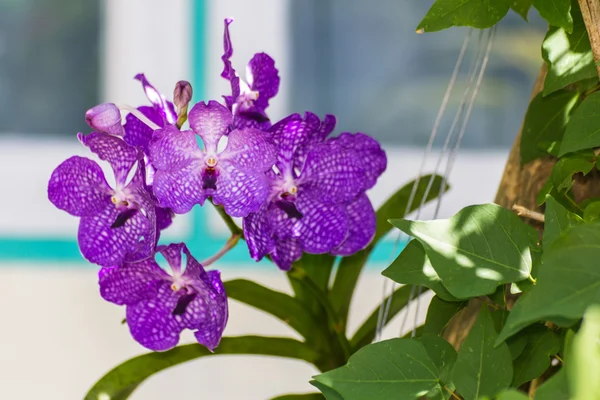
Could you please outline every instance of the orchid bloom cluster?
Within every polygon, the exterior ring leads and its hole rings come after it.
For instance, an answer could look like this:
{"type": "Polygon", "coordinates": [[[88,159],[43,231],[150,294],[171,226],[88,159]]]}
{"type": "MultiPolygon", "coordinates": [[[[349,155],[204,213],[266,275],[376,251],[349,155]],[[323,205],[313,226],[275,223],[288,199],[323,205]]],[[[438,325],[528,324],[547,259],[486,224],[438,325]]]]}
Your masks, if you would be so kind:
{"type": "Polygon", "coordinates": [[[151,350],[164,351],[176,346],[183,329],[193,330],[197,341],[211,350],[217,347],[228,319],[227,297],[218,271],[206,271],[183,244],[158,245],[161,231],[169,227],[175,214],[185,214],[208,199],[230,216],[243,218],[243,232],[251,257],[257,261],[268,256],[281,270],[289,270],[304,252],[347,256],[366,247],[375,234],[375,212],[366,194],[386,167],[386,157],[378,142],[366,135],[345,133],[331,138],[337,119],[329,114],[322,120],[313,113],[293,114],[272,125],[266,111],[270,101],[278,92],[280,80],[273,58],[264,53],[258,53],[249,61],[247,81],[240,79],[230,60],[233,52],[227,19],[225,25],[222,77],[230,82],[231,94],[224,97],[224,104],[214,100],[196,103],[187,114],[192,95],[191,85],[184,81],[177,82],[172,102],[154,88],[142,73],[137,76],[151,104],[134,109],[103,103],[86,112],[86,121],[93,131],[89,135],[78,134],[79,141],[100,159],[112,167],[115,185],[109,185],[100,166],[94,160],[77,156],[71,157],[56,168],[49,181],[48,197],[55,206],[80,218],[78,237],[80,251],[87,260],[100,266],[99,276],[100,294],[109,302],[126,306],[126,322],[134,339],[151,350]],[[120,112],[130,111],[123,124],[120,112]],[[187,119],[190,129],[181,129],[187,119]],[[165,259],[168,269],[159,266],[165,259]]]}

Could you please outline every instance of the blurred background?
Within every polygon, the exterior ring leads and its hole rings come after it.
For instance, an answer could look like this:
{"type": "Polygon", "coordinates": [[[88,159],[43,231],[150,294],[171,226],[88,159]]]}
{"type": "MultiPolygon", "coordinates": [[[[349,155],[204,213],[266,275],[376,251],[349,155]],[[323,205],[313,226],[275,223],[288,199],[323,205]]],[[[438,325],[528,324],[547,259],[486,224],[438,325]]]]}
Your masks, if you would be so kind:
{"type": "MultiPolygon", "coordinates": [[[[80,399],[95,381],[119,362],[146,351],[132,340],[121,322],[125,309],[101,301],[97,286],[97,268],[82,261],[75,241],[78,220],[54,208],[47,200],[46,189],[51,170],[73,154],[90,156],[75,138],[77,132],[89,132],[83,118],[86,110],[103,101],[139,106],[148,102],[134,75],[141,72],[169,98],[177,80],[186,79],[193,83],[195,99],[220,99],[229,89],[220,76],[224,17],[235,17],[231,30],[234,49],[233,64],[240,73],[255,52],[265,51],[275,58],[282,80],[280,93],[271,103],[269,114],[274,121],[293,112],[335,113],[339,131],[365,132],[380,140],[388,153],[389,167],[370,196],[375,206],[417,175],[425,146],[467,30],[455,28],[442,33],[417,35],[414,29],[433,1],[361,0],[225,0],[0,0],[0,321],[0,399],[80,399]]],[[[513,12],[500,24],[486,75],[450,180],[452,188],[442,203],[441,217],[448,217],[467,204],[492,201],[511,145],[520,126],[540,63],[540,46],[546,27],[532,10],[529,25],[513,12]]],[[[283,393],[312,391],[308,381],[315,371],[305,363],[268,357],[222,356],[194,361],[163,372],[138,388],[132,399],[266,399],[283,393]]],[[[228,232],[212,209],[196,207],[189,215],[177,217],[164,240],[186,242],[199,260],[211,255],[225,242],[228,232]]],[[[383,277],[379,274],[390,258],[395,237],[390,237],[374,254],[360,282],[349,322],[351,332],[381,300],[383,277]]],[[[217,264],[225,279],[244,277],[285,292],[290,290],[284,275],[272,265],[250,261],[243,243],[217,264]]],[[[284,325],[259,312],[233,302],[226,334],[295,335],[284,325]]],[[[426,171],[432,171],[464,88],[467,68],[463,68],[449,106],[449,117],[444,120],[426,171]]],[[[386,329],[384,337],[399,336],[401,316],[386,329]]],[[[477,43],[475,34],[467,58],[472,56],[477,43]]]]}

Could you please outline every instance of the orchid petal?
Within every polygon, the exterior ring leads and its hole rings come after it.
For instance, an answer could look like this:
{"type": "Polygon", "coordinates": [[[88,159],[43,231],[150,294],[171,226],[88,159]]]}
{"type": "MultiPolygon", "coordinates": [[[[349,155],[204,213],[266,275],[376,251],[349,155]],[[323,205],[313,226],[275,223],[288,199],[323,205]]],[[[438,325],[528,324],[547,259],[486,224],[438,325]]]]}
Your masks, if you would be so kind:
{"type": "Polygon", "coordinates": [[[259,93],[258,98],[254,102],[257,108],[263,111],[268,107],[270,99],[274,97],[278,92],[280,83],[280,78],[274,61],[270,56],[265,53],[256,53],[248,64],[247,75],[248,84],[252,90],[259,93]]]}
{"type": "Polygon", "coordinates": [[[147,260],[135,263],[125,263],[119,266],[109,267],[102,268],[99,272],[99,282],[101,295],[105,300],[119,305],[134,304],[140,301],[152,298],[157,295],[158,285],[159,281],[169,277],[158,265],[153,259],[147,260]]]}
{"type": "Polygon", "coordinates": [[[265,171],[272,168],[276,160],[276,148],[269,135],[265,132],[251,128],[246,128],[241,130],[235,130],[229,134],[227,147],[224,152],[219,155],[221,159],[226,158],[239,167],[245,169],[251,169],[259,171],[265,171]]]}
{"type": "Polygon", "coordinates": [[[231,162],[223,161],[219,167],[220,175],[216,184],[217,188],[213,195],[213,202],[218,205],[223,205],[227,214],[233,217],[245,217],[251,212],[256,212],[268,197],[270,190],[269,185],[266,177],[263,171],[245,170],[241,169],[231,162]]]}
{"type": "Polygon", "coordinates": [[[116,105],[112,103],[104,103],[96,106],[86,112],[85,117],[86,123],[94,130],[107,133],[112,135],[123,136],[124,132],[121,122],[121,115],[120,111],[116,105]]]}
{"type": "Polygon", "coordinates": [[[189,113],[188,118],[192,130],[202,138],[205,144],[207,152],[216,151],[218,142],[221,137],[227,133],[232,122],[232,114],[226,107],[211,99],[208,104],[202,102],[196,103],[189,113]]]}
{"type": "Polygon", "coordinates": [[[147,79],[143,73],[138,73],[134,78],[142,83],[145,93],[150,102],[157,108],[164,120],[168,124],[174,124],[177,120],[177,115],[175,111],[174,106],[171,102],[167,101],[166,97],[161,94],[147,79]]]}
{"type": "Polygon", "coordinates": [[[346,207],[349,219],[349,228],[347,237],[339,246],[331,251],[331,254],[345,256],[351,255],[365,248],[371,241],[375,235],[376,225],[376,216],[372,205],[367,195],[363,193],[358,196],[355,200],[346,207]]]}
{"type": "Polygon", "coordinates": [[[153,189],[161,207],[166,207],[171,208],[176,214],[184,214],[190,211],[195,204],[203,204],[207,196],[206,192],[203,188],[202,172],[203,164],[197,161],[193,161],[186,166],[179,170],[169,171],[158,170],[154,178],[153,189]]]}
{"type": "Polygon", "coordinates": [[[302,254],[302,246],[300,240],[292,238],[290,239],[282,240],[278,240],[276,244],[275,251],[271,255],[274,262],[279,268],[286,271],[291,269],[293,263],[301,258],[302,254]]]}
{"type": "Polygon", "coordinates": [[[337,204],[326,204],[318,202],[308,196],[300,194],[295,203],[299,211],[302,213],[303,217],[296,222],[294,226],[294,235],[301,241],[304,251],[309,253],[318,254],[330,252],[335,247],[339,246],[346,237],[348,232],[348,217],[345,206],[337,204]]]}
{"type": "Polygon", "coordinates": [[[138,151],[135,147],[130,146],[121,138],[100,132],[93,132],[85,136],[78,133],[79,140],[102,160],[109,162],[114,172],[117,185],[121,185],[125,184],[126,178],[133,166],[138,160],[138,151]]]}

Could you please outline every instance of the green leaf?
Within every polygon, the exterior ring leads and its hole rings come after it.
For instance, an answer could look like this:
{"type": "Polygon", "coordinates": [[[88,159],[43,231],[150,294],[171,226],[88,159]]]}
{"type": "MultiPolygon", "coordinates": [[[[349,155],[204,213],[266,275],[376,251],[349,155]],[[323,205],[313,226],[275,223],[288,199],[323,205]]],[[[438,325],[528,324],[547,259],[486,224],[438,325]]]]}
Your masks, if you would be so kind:
{"type": "Polygon", "coordinates": [[[551,27],[544,40],[542,46],[542,55],[548,66],[548,71],[544,85],[543,94],[547,95],[551,93],[564,88],[569,85],[586,79],[597,78],[597,71],[595,65],[590,43],[585,25],[578,7],[574,7],[571,12],[573,20],[573,32],[569,33],[563,28],[551,27]]]}
{"type": "Polygon", "coordinates": [[[448,302],[443,300],[436,295],[431,301],[428,308],[424,329],[424,333],[441,335],[448,324],[456,314],[466,306],[467,302],[464,301],[460,302],[448,302]]]}
{"type": "Polygon", "coordinates": [[[417,31],[428,32],[432,32],[442,30],[454,26],[468,26],[481,29],[489,28],[497,23],[508,13],[509,7],[509,0],[436,0],[426,15],[417,28],[417,31]]]}
{"type": "Polygon", "coordinates": [[[439,381],[436,387],[426,395],[430,400],[435,398],[442,399],[447,398],[454,389],[454,385],[450,382],[450,374],[457,357],[457,352],[446,340],[435,334],[424,334],[417,340],[420,340],[430,358],[436,366],[439,372],[439,381]]]}
{"type": "Polygon", "coordinates": [[[532,0],[512,0],[511,5],[510,4],[511,9],[521,16],[525,21],[528,21],[528,13],[530,9],[532,4],[532,0]]]}
{"type": "Polygon", "coordinates": [[[320,332],[321,328],[304,304],[287,294],[275,291],[250,281],[242,279],[225,282],[225,288],[229,299],[234,299],[266,312],[285,322],[305,338],[311,338],[320,332]]]}
{"type": "Polygon", "coordinates": [[[559,156],[580,150],[590,149],[600,146],[600,114],[598,110],[600,106],[600,92],[595,92],[585,98],[573,113],[567,125],[563,140],[560,147],[559,156]]]}
{"type": "Polygon", "coordinates": [[[545,96],[540,93],[532,100],[527,111],[522,131],[520,148],[521,162],[521,166],[536,159],[550,154],[554,156],[558,156],[558,150],[568,122],[570,114],[578,99],[579,95],[575,92],[564,91],[561,91],[545,96]]]}
{"type": "Polygon", "coordinates": [[[550,25],[562,28],[568,33],[572,33],[573,29],[573,19],[570,12],[571,8],[571,0],[533,0],[533,5],[538,11],[543,18],[547,20],[550,25]]]}
{"type": "Polygon", "coordinates": [[[511,211],[494,204],[486,204],[466,207],[448,220],[420,221],[396,220],[391,221],[398,228],[419,240],[423,245],[430,261],[445,286],[452,295],[460,299],[470,298],[493,293],[498,285],[511,282],[517,282],[529,277],[532,263],[529,246],[532,237],[537,235],[534,229],[525,224],[511,211]]]}
{"type": "Polygon", "coordinates": [[[543,254],[542,263],[536,285],[532,289],[517,300],[498,339],[499,343],[534,322],[549,319],[579,319],[589,304],[600,303],[600,276],[598,272],[597,264],[592,260],[600,260],[600,224],[590,224],[575,226],[553,242],[543,254]]]}
{"type": "Polygon", "coordinates": [[[315,380],[311,380],[309,383],[311,384],[321,391],[324,396],[325,396],[326,400],[344,400],[342,396],[339,393],[325,385],[315,380]]]}
{"type": "Polygon", "coordinates": [[[596,400],[600,399],[600,356],[600,305],[592,305],[585,312],[582,325],[579,331],[573,339],[572,346],[572,358],[566,361],[566,369],[572,391],[572,397],[575,399],[583,399],[596,400]]]}
{"type": "Polygon", "coordinates": [[[529,397],[525,394],[515,389],[508,389],[503,391],[497,395],[496,400],[529,400],[529,397]]]}
{"type": "Polygon", "coordinates": [[[320,375],[312,377],[318,382],[334,390],[345,400],[387,400],[392,398],[401,399],[414,399],[429,392],[437,386],[439,379],[439,371],[420,341],[412,339],[402,339],[398,338],[372,344],[364,347],[352,356],[346,365],[320,375]]]}
{"type": "Polygon", "coordinates": [[[510,352],[505,342],[494,348],[494,343],[497,337],[493,321],[487,306],[483,305],[476,321],[465,341],[459,350],[457,359],[452,371],[452,378],[457,390],[465,400],[475,400],[482,396],[492,396],[502,389],[510,385],[512,378],[512,361],[510,352]]]}
{"type": "Polygon", "coordinates": [[[515,359],[513,366],[513,377],[512,386],[518,387],[522,384],[538,377],[550,367],[550,357],[558,353],[560,346],[560,342],[558,336],[542,325],[533,327],[527,334],[527,343],[520,356],[515,359]]]}
{"type": "Polygon", "coordinates": [[[569,394],[567,378],[566,372],[564,368],[561,368],[558,372],[547,381],[545,382],[536,390],[534,400],[565,400],[571,398],[569,394]]]}
{"type": "Polygon", "coordinates": [[[512,357],[513,361],[519,357],[523,352],[527,344],[527,335],[521,334],[509,338],[506,342],[512,357]]]}
{"type": "MultiPolygon", "coordinates": [[[[403,217],[415,183],[414,181],[401,188],[394,194],[376,211],[376,234],[370,245],[365,249],[349,257],[342,258],[329,296],[334,309],[343,323],[345,324],[355,287],[363,267],[375,246],[392,228],[388,220],[392,218],[399,218],[403,217]]],[[[409,212],[419,208],[431,180],[431,187],[427,195],[426,203],[438,197],[441,191],[443,178],[438,175],[426,175],[419,180],[409,212]]],[[[449,186],[445,185],[444,192],[448,190],[449,186]]]]}
{"type": "Polygon", "coordinates": [[[459,301],[455,297],[451,295],[442,283],[440,278],[428,259],[422,244],[417,240],[411,240],[401,253],[387,269],[382,272],[383,275],[401,284],[408,284],[425,286],[432,290],[441,298],[447,301],[459,301]]]}
{"type": "Polygon", "coordinates": [[[317,352],[305,344],[296,340],[284,338],[252,336],[244,336],[242,337],[224,337],[213,354],[203,346],[196,344],[182,345],[165,352],[154,352],[135,357],[121,364],[109,372],[96,383],[86,395],[85,400],[126,400],[136,387],[152,375],[167,368],[201,357],[225,354],[247,354],[268,355],[298,359],[313,363],[320,356],[317,352]]]}
{"type": "MultiPolygon", "coordinates": [[[[327,254],[323,254],[317,255],[304,253],[301,259],[294,264],[294,269],[302,269],[305,274],[310,278],[317,288],[325,292],[328,290],[328,286],[331,273],[335,259],[335,257],[327,254]]],[[[287,274],[288,279],[297,299],[307,307],[313,314],[318,315],[323,313],[322,308],[311,292],[307,291],[307,287],[289,274],[287,274]]]]}
{"type": "Polygon", "coordinates": [[[576,214],[569,211],[559,203],[552,196],[547,196],[545,215],[544,231],[543,236],[543,249],[546,250],[549,245],[574,226],[582,224],[583,220],[576,214]]]}
{"type": "MultiPolygon", "coordinates": [[[[379,318],[380,306],[378,306],[358,329],[350,341],[350,344],[353,350],[356,351],[361,348],[372,342],[376,334],[377,323],[379,318]]],[[[392,296],[386,320],[384,326],[392,319],[408,304],[412,287],[409,285],[405,285],[395,290],[392,296]]],[[[383,305],[387,303],[388,296],[383,302],[383,305]]]]}
{"type": "Polygon", "coordinates": [[[272,399],[270,400],[322,400],[325,398],[322,394],[318,393],[308,393],[306,394],[294,394],[279,396],[272,399]]]}
{"type": "Polygon", "coordinates": [[[600,219],[600,200],[595,200],[597,201],[590,202],[586,207],[584,211],[583,218],[583,219],[586,223],[590,223],[599,219],[600,219]]]}
{"type": "Polygon", "coordinates": [[[577,152],[568,154],[560,158],[552,170],[551,177],[553,185],[560,192],[565,192],[571,189],[574,181],[573,176],[578,173],[586,175],[594,168],[596,157],[592,149],[588,149],[577,152]]]}

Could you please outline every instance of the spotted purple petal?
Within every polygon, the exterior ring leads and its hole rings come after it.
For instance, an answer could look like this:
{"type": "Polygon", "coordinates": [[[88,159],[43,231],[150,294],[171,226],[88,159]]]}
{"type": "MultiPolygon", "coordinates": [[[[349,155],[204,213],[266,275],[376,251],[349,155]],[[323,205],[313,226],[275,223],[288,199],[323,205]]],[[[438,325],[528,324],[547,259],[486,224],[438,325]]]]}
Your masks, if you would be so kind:
{"type": "Polygon", "coordinates": [[[110,194],[111,188],[108,186],[101,168],[96,162],[84,157],[75,156],[68,159],[58,166],[53,172],[49,181],[48,188],[48,199],[58,208],[64,210],[74,216],[83,216],[93,214],[102,209],[105,200],[110,198],[110,194]]]}
{"type": "Polygon", "coordinates": [[[302,246],[300,240],[292,238],[290,239],[278,240],[276,244],[275,249],[271,255],[274,262],[279,268],[286,271],[289,270],[294,262],[301,258],[302,254],[302,246]]]}
{"type": "Polygon", "coordinates": [[[228,306],[224,286],[222,282],[218,271],[208,271],[206,283],[215,290],[210,292],[210,301],[207,301],[207,310],[206,317],[203,318],[198,329],[195,333],[196,340],[212,351],[217,347],[219,343],[228,320],[228,306]]]}
{"type": "Polygon", "coordinates": [[[81,253],[88,261],[103,266],[112,266],[120,263],[129,255],[139,253],[141,245],[140,240],[153,228],[148,220],[141,212],[137,212],[120,227],[116,228],[111,228],[120,213],[108,198],[104,201],[103,208],[98,214],[81,217],[78,233],[78,242],[81,253]]]}
{"type": "Polygon", "coordinates": [[[78,133],[78,139],[101,159],[109,162],[114,172],[117,184],[121,185],[125,184],[127,176],[131,169],[138,159],[138,151],[133,147],[124,142],[121,138],[100,132],[93,132],[85,136],[78,133]]]}
{"type": "Polygon", "coordinates": [[[149,147],[149,156],[151,164],[159,171],[175,171],[184,167],[194,160],[203,156],[196,141],[196,135],[190,130],[180,131],[172,125],[156,131],[149,147]]]}
{"type": "Polygon", "coordinates": [[[259,210],[254,213],[250,213],[247,217],[243,219],[243,228],[250,255],[254,260],[259,261],[265,256],[270,253],[275,249],[275,240],[272,232],[271,225],[268,220],[267,215],[268,204],[263,204],[259,210]]]}
{"type": "MultiPolygon", "coordinates": [[[[125,134],[124,139],[129,145],[141,148],[145,154],[149,153],[148,147],[154,131],[130,112],[126,117],[126,122],[124,126],[125,134]]],[[[162,116],[154,107],[146,106],[142,106],[137,109],[150,120],[159,126],[164,127],[164,122],[162,116]]]]}
{"type": "Polygon", "coordinates": [[[115,266],[102,268],[99,272],[99,283],[101,296],[108,301],[120,305],[133,304],[156,296],[160,281],[169,276],[158,266],[154,260],[150,259],[135,263],[125,263],[117,267],[115,266]]]}
{"type": "Polygon", "coordinates": [[[177,115],[174,108],[174,105],[165,98],[147,79],[143,73],[139,73],[134,78],[142,83],[145,92],[147,97],[150,101],[160,113],[166,123],[170,125],[175,123],[177,119],[177,115]]]}
{"type": "Polygon", "coordinates": [[[221,58],[224,64],[224,68],[220,76],[230,81],[235,75],[235,71],[232,66],[230,59],[233,53],[233,49],[229,30],[229,26],[234,20],[230,18],[226,18],[224,21],[224,36],[223,38],[224,52],[221,58]]]}
{"type": "Polygon", "coordinates": [[[316,115],[311,113],[306,113],[304,120],[299,114],[293,114],[273,125],[269,130],[272,134],[273,139],[278,147],[278,157],[281,163],[291,167],[292,161],[300,148],[306,143],[308,139],[320,126],[320,121],[316,115]]]}
{"type": "MultiPolygon", "coordinates": [[[[301,147],[297,148],[295,159],[294,166],[301,169],[304,163],[307,153],[313,146],[322,142],[327,138],[335,128],[336,122],[335,116],[328,114],[320,123],[319,127],[312,132],[301,147]]],[[[315,114],[308,112],[307,111],[306,115],[311,115],[311,119],[318,118],[315,114]]]]}
{"type": "Polygon", "coordinates": [[[300,178],[302,189],[316,200],[326,203],[345,203],[350,201],[358,195],[364,188],[365,171],[363,161],[357,158],[355,151],[346,151],[340,146],[335,146],[328,142],[313,146],[307,156],[300,178]]]}
{"type": "Polygon", "coordinates": [[[340,245],[345,238],[348,232],[348,217],[345,206],[337,204],[326,204],[318,202],[308,196],[300,194],[295,203],[303,217],[296,222],[294,226],[295,235],[301,241],[303,250],[309,253],[318,254],[330,252],[334,248],[340,245]]]}
{"type": "Polygon", "coordinates": [[[373,187],[381,174],[385,171],[387,164],[387,158],[385,153],[379,144],[376,140],[362,133],[351,134],[346,132],[331,140],[331,142],[342,146],[347,149],[355,152],[357,158],[365,167],[365,174],[363,190],[367,190],[373,187]]]}
{"type": "Polygon", "coordinates": [[[123,136],[124,132],[121,122],[121,116],[120,111],[116,105],[112,103],[104,103],[99,105],[98,105],[87,111],[85,115],[86,123],[94,130],[107,133],[112,135],[123,136]]]}
{"type": "Polygon", "coordinates": [[[232,122],[232,114],[226,107],[211,99],[208,104],[201,102],[197,103],[191,110],[188,116],[188,120],[193,131],[201,137],[205,144],[207,152],[216,152],[219,139],[226,134],[232,122]]]}
{"type": "Polygon", "coordinates": [[[155,175],[153,185],[154,192],[159,202],[160,206],[171,208],[176,214],[184,214],[190,211],[195,204],[203,204],[208,194],[203,188],[202,172],[203,166],[202,162],[197,160],[191,162],[180,170],[168,171],[158,170],[155,175]]]}
{"type": "Polygon", "coordinates": [[[174,212],[170,208],[156,207],[157,230],[159,231],[168,228],[172,224],[174,216],[174,212]]]}
{"type": "Polygon", "coordinates": [[[275,96],[278,92],[280,83],[280,79],[273,59],[265,53],[258,53],[253,56],[248,65],[247,76],[248,84],[252,90],[259,93],[258,99],[255,100],[255,104],[260,110],[264,111],[269,106],[269,100],[275,96]]]}
{"type": "Polygon", "coordinates": [[[260,171],[265,171],[271,168],[275,164],[276,158],[276,148],[269,135],[262,131],[251,128],[235,130],[229,134],[227,147],[220,158],[226,158],[239,167],[243,169],[250,169],[260,171]]]}
{"type": "Polygon", "coordinates": [[[228,161],[223,161],[219,167],[220,175],[216,185],[217,189],[213,195],[214,204],[223,205],[227,214],[233,217],[245,217],[251,212],[257,211],[265,201],[270,192],[270,188],[266,177],[263,171],[249,170],[241,169],[234,164],[228,161]]]}
{"type": "Polygon", "coordinates": [[[349,226],[348,235],[341,245],[332,250],[331,254],[345,256],[351,255],[367,246],[374,237],[376,228],[376,216],[372,205],[366,194],[362,193],[351,203],[346,208],[349,220],[349,226]]]}

